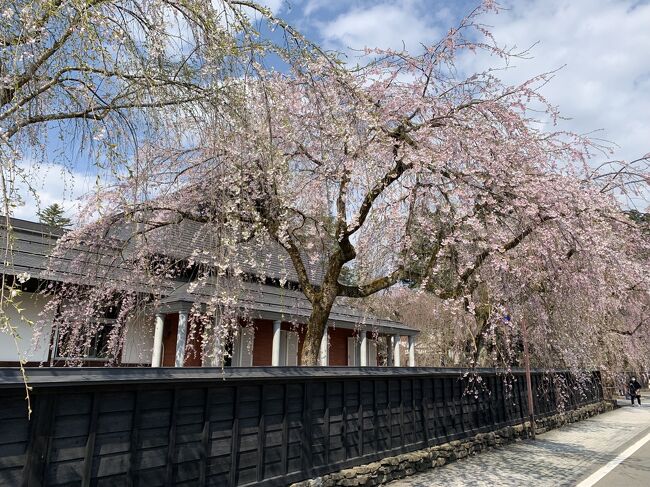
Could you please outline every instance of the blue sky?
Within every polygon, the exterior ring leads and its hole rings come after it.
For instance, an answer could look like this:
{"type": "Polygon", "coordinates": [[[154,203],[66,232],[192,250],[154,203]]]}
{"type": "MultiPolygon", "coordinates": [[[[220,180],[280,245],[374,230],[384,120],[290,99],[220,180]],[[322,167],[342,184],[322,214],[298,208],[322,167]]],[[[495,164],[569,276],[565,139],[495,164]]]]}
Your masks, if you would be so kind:
{"type": "MultiPolygon", "coordinates": [[[[506,9],[497,14],[483,18],[483,23],[490,25],[497,41],[503,45],[525,48],[534,45],[531,59],[519,60],[501,75],[506,83],[515,83],[543,72],[562,68],[542,91],[550,102],[557,105],[567,120],[561,122],[561,127],[580,133],[591,133],[616,145],[614,158],[635,159],[650,152],[650,1],[621,0],[510,0],[499,3],[506,9]]],[[[263,0],[275,13],[325,48],[345,52],[354,62],[355,50],[368,46],[416,49],[421,43],[432,44],[477,4],[471,1],[405,0],[263,0]]],[[[87,173],[75,173],[63,179],[58,168],[45,166],[34,172],[40,180],[39,189],[42,206],[58,201],[73,212],[74,199],[92,186],[95,177],[87,173]]],[[[465,71],[481,71],[489,67],[498,66],[500,62],[483,54],[462,60],[465,71]]],[[[18,217],[35,218],[36,204],[29,198],[25,206],[16,212],[18,217]]]]}

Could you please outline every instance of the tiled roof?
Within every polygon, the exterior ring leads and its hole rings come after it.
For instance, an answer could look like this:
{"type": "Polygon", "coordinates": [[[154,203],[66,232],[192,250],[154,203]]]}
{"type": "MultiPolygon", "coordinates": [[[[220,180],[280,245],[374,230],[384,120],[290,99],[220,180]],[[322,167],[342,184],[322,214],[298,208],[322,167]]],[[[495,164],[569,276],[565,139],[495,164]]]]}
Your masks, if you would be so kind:
{"type": "Polygon", "coordinates": [[[53,229],[43,224],[12,218],[11,225],[13,230],[8,244],[6,226],[4,217],[0,217],[0,251],[3,257],[3,273],[15,275],[21,273],[26,272],[35,277],[43,277],[47,269],[47,257],[63,232],[58,229],[53,229]]]}
{"type": "MultiPolygon", "coordinates": [[[[184,220],[180,223],[148,231],[145,238],[153,242],[157,252],[180,259],[185,259],[192,256],[195,261],[201,262],[204,251],[206,256],[219,247],[218,238],[209,226],[190,220],[184,220]]],[[[298,278],[290,259],[284,250],[276,242],[270,241],[265,244],[263,249],[248,243],[241,243],[237,245],[237,255],[235,260],[243,272],[256,275],[266,274],[262,277],[298,282],[298,278]]],[[[303,260],[306,266],[309,277],[312,282],[321,282],[324,275],[323,263],[315,261],[304,256],[303,260]]]]}
{"type": "Polygon", "coordinates": [[[8,241],[5,220],[0,216],[0,251],[3,257],[3,274],[14,275],[28,273],[31,277],[44,280],[90,284],[109,281],[117,287],[133,289],[144,292],[152,292],[151,285],[134,283],[131,270],[120,253],[106,245],[91,247],[87,245],[75,245],[62,252],[52,253],[59,238],[65,235],[66,231],[38,223],[17,219],[11,219],[12,232],[8,241]]]}

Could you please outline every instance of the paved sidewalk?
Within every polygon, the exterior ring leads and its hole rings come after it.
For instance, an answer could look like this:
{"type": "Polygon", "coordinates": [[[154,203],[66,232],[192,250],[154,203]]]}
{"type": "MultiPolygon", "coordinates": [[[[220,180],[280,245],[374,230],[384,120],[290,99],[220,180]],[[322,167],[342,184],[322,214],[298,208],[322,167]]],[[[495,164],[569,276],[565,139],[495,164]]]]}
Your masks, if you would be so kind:
{"type": "MultiPolygon", "coordinates": [[[[650,432],[650,403],[645,396],[646,403],[639,407],[630,407],[629,403],[620,401],[625,407],[539,435],[536,440],[525,440],[458,461],[451,464],[387,484],[394,487],[465,486],[573,486],[615,458],[623,450],[650,432]]],[[[617,485],[621,477],[628,479],[634,478],[633,485],[650,485],[650,449],[645,446],[599,482],[597,486],[617,485]]]]}

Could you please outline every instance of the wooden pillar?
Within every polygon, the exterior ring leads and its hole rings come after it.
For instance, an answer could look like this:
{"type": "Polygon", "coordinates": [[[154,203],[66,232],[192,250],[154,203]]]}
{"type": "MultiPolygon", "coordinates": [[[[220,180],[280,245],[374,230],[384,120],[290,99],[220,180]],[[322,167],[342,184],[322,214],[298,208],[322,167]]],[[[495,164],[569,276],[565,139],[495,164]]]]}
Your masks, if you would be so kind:
{"type": "Polygon", "coordinates": [[[281,321],[276,319],[273,323],[272,353],[272,366],[280,366],[281,344],[281,321]]]}
{"type": "Polygon", "coordinates": [[[393,366],[397,367],[401,366],[401,336],[396,334],[397,335],[393,335],[393,366]]]}
{"type": "Polygon", "coordinates": [[[392,338],[389,334],[385,336],[386,343],[387,357],[386,366],[391,367],[389,366],[393,366],[393,353],[392,338]]]}
{"type": "Polygon", "coordinates": [[[155,317],[154,344],[153,345],[151,367],[160,367],[162,358],[162,343],[163,339],[164,319],[165,315],[161,313],[157,313],[155,317]]]}
{"type": "Polygon", "coordinates": [[[324,329],[323,334],[321,340],[319,352],[320,364],[322,366],[329,366],[329,337],[327,324],[324,329]]]}
{"type": "Polygon", "coordinates": [[[360,356],[360,366],[364,367],[368,366],[368,343],[367,332],[364,330],[361,331],[360,356]]]}
{"type": "Polygon", "coordinates": [[[408,337],[408,345],[409,349],[408,364],[409,367],[415,367],[415,336],[411,335],[409,336],[408,337]]]}
{"type": "Polygon", "coordinates": [[[179,311],[178,327],[177,334],[176,350],[175,359],[175,367],[183,367],[184,363],[187,332],[188,311],[179,311]]]}

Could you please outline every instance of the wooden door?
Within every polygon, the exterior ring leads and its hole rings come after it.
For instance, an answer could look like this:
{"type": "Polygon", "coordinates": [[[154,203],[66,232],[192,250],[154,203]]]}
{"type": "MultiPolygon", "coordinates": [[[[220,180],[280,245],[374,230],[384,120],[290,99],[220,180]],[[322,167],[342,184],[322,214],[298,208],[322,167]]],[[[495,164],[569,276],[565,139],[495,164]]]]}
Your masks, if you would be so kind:
{"type": "Polygon", "coordinates": [[[167,367],[175,367],[175,362],[176,346],[178,326],[178,313],[168,314],[165,317],[163,333],[163,357],[162,366],[167,367]]]}

